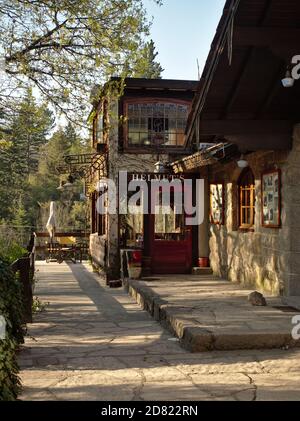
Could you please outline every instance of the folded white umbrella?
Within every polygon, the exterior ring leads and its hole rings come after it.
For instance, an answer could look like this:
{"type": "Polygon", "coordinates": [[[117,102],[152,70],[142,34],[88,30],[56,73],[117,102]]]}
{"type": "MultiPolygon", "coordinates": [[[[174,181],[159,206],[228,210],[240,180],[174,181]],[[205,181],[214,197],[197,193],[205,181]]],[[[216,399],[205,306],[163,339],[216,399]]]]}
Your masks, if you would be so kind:
{"type": "Polygon", "coordinates": [[[50,213],[48,221],[46,225],[46,227],[49,233],[51,241],[54,239],[55,231],[55,202],[52,201],[50,204],[50,213]]]}

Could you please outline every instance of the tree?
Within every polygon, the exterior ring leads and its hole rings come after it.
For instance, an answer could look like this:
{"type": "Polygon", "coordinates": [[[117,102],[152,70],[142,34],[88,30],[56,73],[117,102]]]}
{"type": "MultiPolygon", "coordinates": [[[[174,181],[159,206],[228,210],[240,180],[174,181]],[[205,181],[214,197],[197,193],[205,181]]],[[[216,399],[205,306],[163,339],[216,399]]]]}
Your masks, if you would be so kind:
{"type": "Polygon", "coordinates": [[[51,113],[45,103],[38,105],[32,94],[31,90],[28,90],[24,99],[18,105],[16,112],[9,124],[10,134],[5,136],[1,142],[0,165],[0,218],[11,220],[15,215],[17,209],[22,209],[24,199],[28,200],[27,194],[30,175],[37,171],[40,147],[47,142],[47,137],[53,126],[54,121],[51,113]]]}
{"type": "MultiPolygon", "coordinates": [[[[102,83],[112,75],[127,76],[133,63],[137,63],[140,51],[144,51],[145,37],[149,32],[149,26],[142,0],[83,0],[79,1],[63,0],[0,0],[0,49],[4,54],[4,71],[2,89],[0,86],[0,109],[7,114],[13,110],[15,101],[30,84],[38,88],[43,95],[61,112],[66,114],[69,119],[78,122],[78,114],[86,115],[90,89],[96,83],[102,83]]],[[[8,130],[3,124],[1,130],[8,130]]],[[[152,0],[159,4],[162,0],[152,0]]]]}
{"type": "Polygon", "coordinates": [[[155,60],[158,54],[155,50],[155,45],[152,39],[145,47],[142,54],[142,57],[137,63],[133,73],[134,77],[146,78],[153,79],[162,79],[162,72],[165,70],[161,67],[160,63],[155,60]]]}
{"type": "Polygon", "coordinates": [[[58,167],[64,163],[64,156],[67,155],[88,152],[88,148],[84,139],[78,134],[70,122],[66,127],[59,127],[49,140],[46,145],[42,146],[40,153],[40,158],[38,172],[30,178],[30,195],[32,203],[27,205],[27,208],[34,217],[33,219],[38,219],[38,224],[45,228],[45,221],[49,213],[49,202],[54,199],[57,203],[56,209],[57,219],[57,224],[65,227],[68,223],[73,229],[76,225],[75,213],[78,217],[76,221],[81,222],[84,207],[76,206],[77,212],[71,210],[78,199],[79,195],[83,190],[83,185],[82,180],[78,180],[70,191],[65,191],[61,192],[57,190],[61,177],[58,167]],[[37,204],[39,204],[40,211],[38,216],[37,208],[37,204]]]}
{"type": "Polygon", "coordinates": [[[27,212],[27,205],[31,199],[28,194],[30,176],[37,172],[39,157],[39,152],[41,145],[47,144],[47,137],[52,129],[54,120],[50,111],[45,103],[38,105],[30,90],[28,90],[24,99],[19,103],[15,114],[8,126],[10,130],[10,134],[2,135],[3,140],[0,145],[0,218],[9,221],[15,218],[18,212],[20,222],[22,219],[28,223],[30,219],[25,213],[27,212]]]}
{"type": "Polygon", "coordinates": [[[34,97],[33,98],[32,90],[28,88],[25,97],[18,108],[18,112],[12,122],[10,139],[12,146],[10,150],[11,158],[12,158],[11,162],[16,172],[23,176],[26,175],[28,176],[37,171],[39,159],[39,148],[47,142],[47,137],[54,124],[54,120],[46,102],[38,106],[34,97]]]}
{"type": "Polygon", "coordinates": [[[23,200],[20,198],[14,210],[15,210],[15,212],[11,221],[11,224],[14,226],[19,227],[23,227],[31,225],[31,222],[28,213],[25,208],[24,205],[23,200]]]}

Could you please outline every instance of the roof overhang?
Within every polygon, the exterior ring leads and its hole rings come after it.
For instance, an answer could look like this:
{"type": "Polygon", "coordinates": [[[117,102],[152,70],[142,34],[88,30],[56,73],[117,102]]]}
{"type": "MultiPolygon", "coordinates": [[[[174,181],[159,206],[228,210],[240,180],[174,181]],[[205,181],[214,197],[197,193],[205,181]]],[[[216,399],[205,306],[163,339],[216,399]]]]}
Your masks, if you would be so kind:
{"type": "Polygon", "coordinates": [[[239,154],[237,147],[233,144],[227,143],[219,143],[184,158],[176,161],[171,164],[172,169],[175,174],[180,173],[192,172],[200,168],[215,164],[218,162],[226,162],[236,158],[239,154]]]}
{"type": "Polygon", "coordinates": [[[300,0],[255,0],[227,0],[206,64],[193,105],[189,120],[187,131],[188,145],[198,145],[202,142],[218,142],[225,137],[228,142],[236,144],[241,151],[270,150],[282,150],[291,149],[293,125],[300,121],[300,81],[296,81],[294,87],[289,89],[283,88],[281,81],[285,74],[286,68],[293,56],[300,54],[300,0]]]}

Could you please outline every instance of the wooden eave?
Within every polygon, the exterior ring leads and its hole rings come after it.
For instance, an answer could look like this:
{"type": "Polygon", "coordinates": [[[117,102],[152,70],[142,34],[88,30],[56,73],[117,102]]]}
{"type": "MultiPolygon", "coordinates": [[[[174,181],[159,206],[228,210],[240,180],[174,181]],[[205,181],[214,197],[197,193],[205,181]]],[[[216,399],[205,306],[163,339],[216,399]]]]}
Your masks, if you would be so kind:
{"type": "Polygon", "coordinates": [[[234,143],[244,152],[264,149],[287,150],[292,147],[292,135],[293,125],[300,121],[300,81],[296,81],[294,87],[289,89],[283,88],[281,81],[285,74],[287,65],[293,56],[300,54],[300,0],[227,0],[221,20],[216,33],[194,101],[187,128],[187,139],[188,145],[224,138],[229,142],[234,143]],[[230,64],[228,42],[233,18],[232,59],[230,64]]]}

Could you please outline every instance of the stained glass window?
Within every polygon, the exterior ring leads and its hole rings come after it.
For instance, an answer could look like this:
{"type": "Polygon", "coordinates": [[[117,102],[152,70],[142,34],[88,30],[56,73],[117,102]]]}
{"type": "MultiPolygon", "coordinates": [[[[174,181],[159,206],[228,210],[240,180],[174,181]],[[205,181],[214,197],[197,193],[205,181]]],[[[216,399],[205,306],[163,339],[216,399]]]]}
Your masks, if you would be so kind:
{"type": "Polygon", "coordinates": [[[129,104],[127,109],[128,127],[128,146],[141,146],[145,147],[149,146],[164,147],[183,147],[185,143],[185,131],[188,115],[188,106],[186,105],[171,103],[157,103],[129,104]]]}

